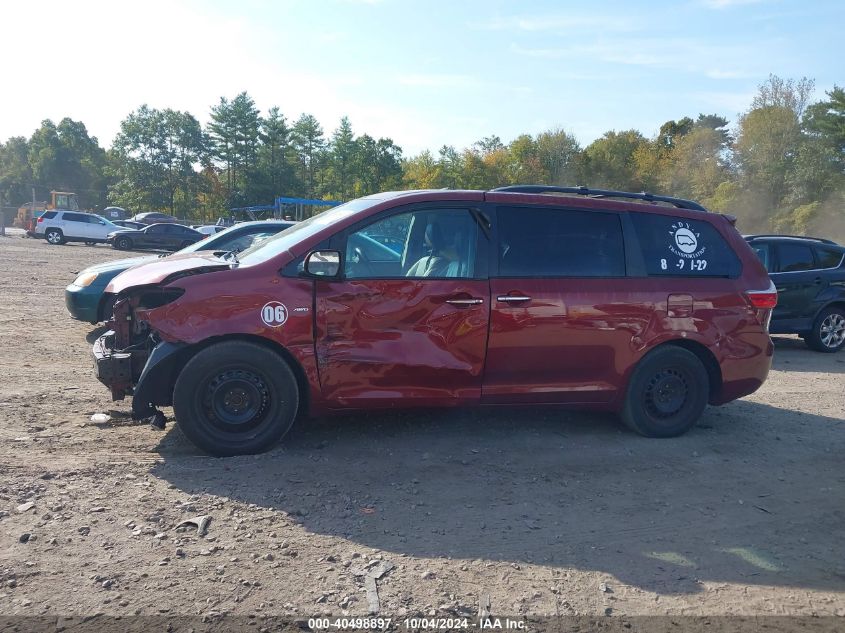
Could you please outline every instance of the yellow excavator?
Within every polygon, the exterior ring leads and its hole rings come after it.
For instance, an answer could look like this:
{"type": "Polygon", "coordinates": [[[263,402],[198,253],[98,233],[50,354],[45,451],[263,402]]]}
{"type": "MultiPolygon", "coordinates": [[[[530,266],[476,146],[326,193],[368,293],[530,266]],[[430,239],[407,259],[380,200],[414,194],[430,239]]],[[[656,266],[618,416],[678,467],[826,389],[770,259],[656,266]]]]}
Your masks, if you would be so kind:
{"type": "Polygon", "coordinates": [[[51,191],[51,200],[49,203],[45,202],[30,202],[19,207],[17,217],[15,224],[20,227],[25,229],[30,237],[34,233],[37,220],[45,211],[57,209],[75,211],[79,210],[77,194],[72,192],[51,191]]]}

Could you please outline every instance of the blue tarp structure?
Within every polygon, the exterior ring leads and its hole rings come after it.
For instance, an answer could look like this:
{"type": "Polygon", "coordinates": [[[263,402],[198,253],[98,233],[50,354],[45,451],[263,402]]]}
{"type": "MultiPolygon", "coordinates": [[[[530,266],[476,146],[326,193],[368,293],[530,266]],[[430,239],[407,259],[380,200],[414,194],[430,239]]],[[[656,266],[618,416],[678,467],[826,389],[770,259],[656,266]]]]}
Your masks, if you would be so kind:
{"type": "Polygon", "coordinates": [[[230,213],[233,220],[237,214],[243,214],[253,220],[270,217],[281,219],[288,217],[295,220],[302,220],[306,218],[305,206],[336,206],[342,203],[338,201],[289,197],[276,197],[273,205],[260,205],[245,207],[231,208],[230,213]]]}

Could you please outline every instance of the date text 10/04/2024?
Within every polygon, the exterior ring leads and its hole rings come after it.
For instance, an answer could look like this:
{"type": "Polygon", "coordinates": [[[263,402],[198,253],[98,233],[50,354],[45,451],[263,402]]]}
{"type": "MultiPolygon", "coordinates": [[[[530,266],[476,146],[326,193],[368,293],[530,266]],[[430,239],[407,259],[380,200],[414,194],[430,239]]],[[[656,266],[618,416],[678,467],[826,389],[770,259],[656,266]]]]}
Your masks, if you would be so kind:
{"type": "MultiPolygon", "coordinates": [[[[398,623],[408,630],[464,630],[468,629],[491,630],[509,630],[522,631],[526,630],[525,622],[519,619],[490,617],[484,617],[473,620],[466,618],[418,618],[401,619],[398,623]]],[[[370,630],[389,629],[394,622],[392,618],[371,617],[367,618],[356,618],[313,618],[308,620],[308,627],[313,630],[370,630]]]]}

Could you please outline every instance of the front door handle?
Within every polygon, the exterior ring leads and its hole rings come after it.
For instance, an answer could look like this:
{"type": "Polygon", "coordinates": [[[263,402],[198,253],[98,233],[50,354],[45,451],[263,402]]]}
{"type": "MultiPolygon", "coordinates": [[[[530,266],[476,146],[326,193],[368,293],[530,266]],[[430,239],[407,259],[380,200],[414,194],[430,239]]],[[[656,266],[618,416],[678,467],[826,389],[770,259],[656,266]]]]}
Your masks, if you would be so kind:
{"type": "Polygon", "coordinates": [[[479,298],[455,298],[453,299],[447,299],[446,303],[457,306],[463,306],[478,305],[483,303],[483,299],[479,298]]]}
{"type": "Polygon", "coordinates": [[[498,295],[496,300],[500,302],[513,303],[519,303],[531,300],[531,297],[522,295],[498,295]]]}

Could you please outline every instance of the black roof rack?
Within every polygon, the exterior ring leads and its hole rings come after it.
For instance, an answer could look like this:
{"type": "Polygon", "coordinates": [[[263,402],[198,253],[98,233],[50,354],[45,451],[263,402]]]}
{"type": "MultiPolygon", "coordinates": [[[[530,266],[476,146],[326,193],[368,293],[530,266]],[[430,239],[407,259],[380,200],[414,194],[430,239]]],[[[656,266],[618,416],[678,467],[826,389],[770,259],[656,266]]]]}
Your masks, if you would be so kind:
{"type": "Polygon", "coordinates": [[[569,187],[538,185],[516,185],[496,188],[490,191],[497,192],[524,193],[536,194],[555,193],[574,194],[597,198],[624,198],[649,202],[662,202],[670,204],[677,208],[707,212],[706,208],[696,202],[679,198],[651,194],[646,192],[638,193],[598,189],[592,189],[585,187],[569,187]]]}
{"type": "Polygon", "coordinates": [[[748,240],[760,238],[776,238],[799,239],[815,241],[831,245],[839,246],[839,244],[833,240],[822,238],[806,236],[801,236],[781,234],[752,234],[743,236],[748,240]]]}

